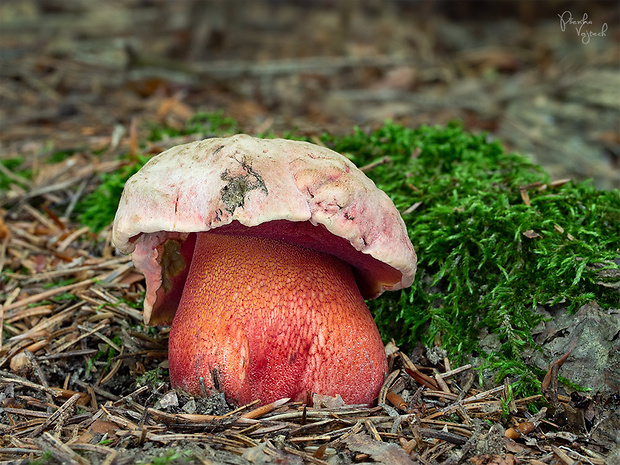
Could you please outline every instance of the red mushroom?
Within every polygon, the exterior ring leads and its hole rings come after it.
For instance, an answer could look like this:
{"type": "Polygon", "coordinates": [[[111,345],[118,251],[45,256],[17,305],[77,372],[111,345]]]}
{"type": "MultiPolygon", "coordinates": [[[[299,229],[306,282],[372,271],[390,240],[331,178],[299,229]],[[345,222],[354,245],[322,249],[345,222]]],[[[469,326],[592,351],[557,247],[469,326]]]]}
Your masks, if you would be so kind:
{"type": "Polygon", "coordinates": [[[376,297],[385,290],[401,289],[412,284],[416,268],[416,256],[402,219],[388,196],[342,155],[314,144],[278,139],[268,140],[239,135],[228,138],[214,138],[174,147],[152,158],[140,171],[127,181],[114,223],[113,242],[120,251],[133,254],[134,264],[145,274],[147,287],[144,309],[145,323],[153,325],[172,324],[169,341],[169,367],[172,386],[200,396],[214,388],[222,390],[229,401],[240,405],[258,399],[265,404],[284,397],[304,401],[310,393],[341,396],[348,403],[371,403],[379,392],[388,368],[380,335],[364,300],[376,297]]]}

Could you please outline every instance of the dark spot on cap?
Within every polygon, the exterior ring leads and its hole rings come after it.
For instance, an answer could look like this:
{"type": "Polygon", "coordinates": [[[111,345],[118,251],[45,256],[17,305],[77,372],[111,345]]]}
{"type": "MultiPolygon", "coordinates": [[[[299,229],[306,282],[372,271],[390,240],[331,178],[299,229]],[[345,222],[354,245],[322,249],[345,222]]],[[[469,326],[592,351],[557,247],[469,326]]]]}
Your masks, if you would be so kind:
{"type": "Polygon", "coordinates": [[[245,203],[245,199],[248,193],[254,190],[259,189],[268,195],[268,190],[262,177],[254,170],[245,157],[240,163],[244,169],[246,173],[235,176],[231,176],[228,170],[221,174],[221,179],[228,182],[220,191],[220,197],[225,206],[225,208],[231,215],[239,207],[243,208],[245,203]]]}

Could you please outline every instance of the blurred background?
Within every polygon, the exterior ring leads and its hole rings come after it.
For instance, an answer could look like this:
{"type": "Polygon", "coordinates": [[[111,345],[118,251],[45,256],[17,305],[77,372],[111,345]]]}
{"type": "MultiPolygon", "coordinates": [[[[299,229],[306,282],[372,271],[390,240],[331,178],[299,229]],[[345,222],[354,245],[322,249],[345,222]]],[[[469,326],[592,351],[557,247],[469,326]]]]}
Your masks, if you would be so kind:
{"type": "Polygon", "coordinates": [[[196,112],[219,111],[238,120],[243,132],[274,131],[277,135],[293,130],[303,134],[348,133],[355,126],[374,128],[388,119],[410,126],[443,124],[459,119],[469,131],[484,131],[503,142],[507,149],[528,154],[550,172],[552,178],[593,179],[599,188],[620,187],[620,1],[329,0],[302,1],[266,0],[105,0],[1,0],[0,5],[0,157],[42,156],[60,150],[95,151],[129,144],[130,127],[145,134],[150,122],[179,128],[196,112]]]}

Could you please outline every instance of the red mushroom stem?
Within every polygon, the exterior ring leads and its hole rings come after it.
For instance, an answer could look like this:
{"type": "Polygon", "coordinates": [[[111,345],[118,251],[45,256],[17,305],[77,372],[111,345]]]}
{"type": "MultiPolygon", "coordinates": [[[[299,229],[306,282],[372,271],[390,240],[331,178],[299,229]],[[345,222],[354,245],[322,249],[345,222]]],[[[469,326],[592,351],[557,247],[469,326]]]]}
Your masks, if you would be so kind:
{"type": "Polygon", "coordinates": [[[212,233],[198,233],[195,251],[179,307],[171,327],[169,343],[169,366],[172,385],[201,396],[201,377],[206,389],[217,388],[225,393],[229,401],[242,405],[258,398],[264,404],[286,397],[305,402],[308,394],[315,392],[334,396],[338,393],[349,404],[371,403],[378,393],[387,372],[387,362],[382,342],[375,323],[358,289],[350,266],[336,257],[302,247],[271,239],[212,233]]]}

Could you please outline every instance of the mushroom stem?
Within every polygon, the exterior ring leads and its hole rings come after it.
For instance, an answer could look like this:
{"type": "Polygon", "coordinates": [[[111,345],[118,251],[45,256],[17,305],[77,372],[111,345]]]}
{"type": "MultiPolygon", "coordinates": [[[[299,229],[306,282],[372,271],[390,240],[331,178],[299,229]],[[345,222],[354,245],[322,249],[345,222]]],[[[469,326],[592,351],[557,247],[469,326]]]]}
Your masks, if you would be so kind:
{"type": "Polygon", "coordinates": [[[169,366],[172,385],[196,395],[201,395],[201,383],[209,390],[213,388],[222,390],[229,401],[242,405],[258,398],[264,404],[286,397],[304,402],[312,392],[334,396],[339,393],[347,403],[371,403],[377,395],[387,371],[385,351],[375,323],[357,287],[350,266],[336,257],[273,239],[212,233],[198,233],[196,246],[182,298],[171,328],[169,343],[169,366]]]}

